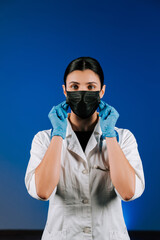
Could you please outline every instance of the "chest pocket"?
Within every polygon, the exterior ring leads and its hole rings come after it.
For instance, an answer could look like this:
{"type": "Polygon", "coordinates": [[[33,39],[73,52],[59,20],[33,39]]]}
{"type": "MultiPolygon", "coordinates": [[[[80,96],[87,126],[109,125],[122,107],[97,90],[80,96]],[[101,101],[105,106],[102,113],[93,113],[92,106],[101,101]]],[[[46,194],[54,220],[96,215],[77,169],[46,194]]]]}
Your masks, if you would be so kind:
{"type": "Polygon", "coordinates": [[[53,240],[51,239],[58,240],[66,240],[67,238],[67,230],[65,229],[66,230],[56,231],[53,230],[53,225],[51,230],[51,226],[47,223],[45,229],[43,233],[42,240],[44,239],[44,240],[48,239],[46,240],[53,240]]]}
{"type": "Polygon", "coordinates": [[[111,179],[110,172],[109,164],[106,147],[102,149],[104,150],[102,151],[97,151],[97,153],[94,153],[94,157],[90,165],[90,170],[91,168],[90,175],[90,183],[92,191],[92,195],[94,198],[97,204],[98,205],[102,207],[103,206],[107,206],[112,200],[116,198],[117,195],[116,194],[114,188],[114,186],[111,179]]]}
{"type": "Polygon", "coordinates": [[[57,192],[63,199],[67,204],[72,204],[77,202],[77,200],[81,197],[82,185],[82,174],[80,170],[83,166],[82,162],[78,161],[76,163],[76,159],[73,159],[74,162],[71,162],[71,159],[66,158],[65,161],[65,163],[61,165],[60,175],[60,179],[57,188],[57,192]]]}
{"type": "Polygon", "coordinates": [[[110,171],[106,170],[106,171],[100,169],[100,168],[96,168],[92,170],[91,179],[91,183],[92,195],[94,198],[98,206],[105,207],[114,199],[116,198],[116,194],[110,176],[110,171]]]}

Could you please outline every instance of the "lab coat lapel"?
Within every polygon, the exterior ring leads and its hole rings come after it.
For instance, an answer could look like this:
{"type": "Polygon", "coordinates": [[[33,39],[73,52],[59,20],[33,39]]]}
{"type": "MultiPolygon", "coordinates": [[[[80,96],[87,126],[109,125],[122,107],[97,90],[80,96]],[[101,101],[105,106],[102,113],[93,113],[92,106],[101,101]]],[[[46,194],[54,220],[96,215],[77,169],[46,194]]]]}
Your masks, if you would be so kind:
{"type": "Polygon", "coordinates": [[[68,150],[69,150],[75,153],[85,161],[87,161],[86,158],[85,154],[83,150],[75,133],[73,130],[71,125],[67,117],[67,125],[66,136],[67,146],[68,150]]]}
{"type": "Polygon", "coordinates": [[[99,139],[101,135],[102,131],[101,131],[99,119],[97,123],[98,124],[96,124],[93,132],[90,138],[86,147],[85,152],[86,157],[88,157],[90,153],[97,145],[99,141],[99,139]]]}
{"type": "Polygon", "coordinates": [[[86,161],[88,160],[86,159],[89,155],[92,150],[97,146],[100,136],[102,133],[100,126],[100,121],[98,120],[97,124],[96,124],[93,132],[87,144],[85,151],[85,154],[80,144],[74,131],[73,130],[71,125],[67,117],[67,127],[66,134],[67,146],[68,150],[69,150],[75,153],[79,156],[86,161]]]}

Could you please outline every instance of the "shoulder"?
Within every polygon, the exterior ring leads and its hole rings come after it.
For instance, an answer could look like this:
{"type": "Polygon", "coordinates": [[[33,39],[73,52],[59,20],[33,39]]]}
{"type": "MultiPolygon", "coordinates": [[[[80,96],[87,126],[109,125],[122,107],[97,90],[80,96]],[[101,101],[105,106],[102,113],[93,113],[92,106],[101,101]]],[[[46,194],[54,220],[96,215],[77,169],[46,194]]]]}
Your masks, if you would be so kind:
{"type": "Polygon", "coordinates": [[[132,131],[128,129],[115,127],[116,132],[117,131],[119,135],[119,139],[120,145],[124,145],[125,143],[130,144],[135,143],[133,144],[137,144],[137,142],[133,132],[132,131]]]}
{"type": "Polygon", "coordinates": [[[34,141],[44,144],[45,143],[49,143],[50,142],[50,138],[51,132],[52,129],[48,129],[46,130],[42,130],[37,132],[34,136],[32,142],[36,142],[34,141]]]}
{"type": "Polygon", "coordinates": [[[43,137],[50,137],[50,134],[52,129],[48,129],[46,130],[42,130],[36,133],[35,136],[38,135],[36,136],[43,137]]]}

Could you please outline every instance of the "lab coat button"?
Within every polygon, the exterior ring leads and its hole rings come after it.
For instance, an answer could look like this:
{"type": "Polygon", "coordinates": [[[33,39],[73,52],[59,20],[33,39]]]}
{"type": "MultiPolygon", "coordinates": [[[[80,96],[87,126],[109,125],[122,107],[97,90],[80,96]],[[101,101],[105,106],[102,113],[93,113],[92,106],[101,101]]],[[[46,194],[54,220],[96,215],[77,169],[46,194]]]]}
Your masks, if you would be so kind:
{"type": "Polygon", "coordinates": [[[87,168],[86,170],[85,168],[82,172],[83,174],[87,174],[88,172],[87,168]]]}
{"type": "Polygon", "coordinates": [[[83,199],[82,202],[83,203],[85,204],[88,203],[88,199],[83,199]]]}
{"type": "Polygon", "coordinates": [[[94,165],[93,168],[96,169],[99,167],[96,165],[94,165]]]}
{"type": "Polygon", "coordinates": [[[85,227],[83,230],[84,233],[91,233],[91,228],[89,227],[85,227]]]}

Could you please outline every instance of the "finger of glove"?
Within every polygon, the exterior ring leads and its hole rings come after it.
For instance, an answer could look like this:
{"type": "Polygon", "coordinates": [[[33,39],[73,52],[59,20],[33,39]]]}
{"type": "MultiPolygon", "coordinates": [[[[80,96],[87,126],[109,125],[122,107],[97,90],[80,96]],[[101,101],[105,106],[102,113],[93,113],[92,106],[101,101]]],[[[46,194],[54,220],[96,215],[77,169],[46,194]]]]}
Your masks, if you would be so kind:
{"type": "Polygon", "coordinates": [[[63,113],[64,118],[67,118],[68,116],[67,111],[62,108],[61,109],[61,110],[63,113]]]}
{"type": "Polygon", "coordinates": [[[58,108],[56,109],[57,113],[57,116],[62,120],[66,117],[64,112],[63,112],[62,108],[58,108]]]}
{"type": "Polygon", "coordinates": [[[105,102],[101,100],[99,106],[100,111],[101,111],[105,108],[111,106],[105,102]]]}
{"type": "Polygon", "coordinates": [[[65,102],[67,101],[63,101],[61,104],[61,106],[66,112],[68,110],[69,106],[70,105],[65,102]]]}
{"type": "Polygon", "coordinates": [[[62,108],[65,110],[67,110],[69,106],[66,102],[67,101],[63,101],[63,102],[57,105],[58,106],[53,106],[48,115],[49,118],[52,114],[52,113],[56,113],[57,109],[62,108]]]}
{"type": "Polygon", "coordinates": [[[67,110],[69,106],[70,105],[65,102],[67,101],[63,101],[63,102],[57,105],[56,108],[57,109],[58,109],[59,114],[63,116],[63,118],[67,118],[68,117],[67,112],[67,110]],[[60,108],[60,112],[59,110],[60,108]]]}
{"type": "Polygon", "coordinates": [[[99,107],[100,106],[99,110],[100,108],[99,116],[104,118],[108,116],[109,110],[110,112],[111,106],[110,105],[101,100],[99,107]]]}
{"type": "Polygon", "coordinates": [[[119,117],[119,113],[117,111],[114,107],[112,107],[110,115],[113,117],[118,118],[119,117]]]}
{"type": "Polygon", "coordinates": [[[56,106],[56,109],[60,108],[64,108],[62,109],[67,110],[69,106],[70,105],[65,102],[67,101],[64,101],[62,102],[56,106]]]}
{"type": "Polygon", "coordinates": [[[66,103],[66,101],[63,101],[61,105],[61,109],[64,115],[64,118],[67,118],[68,116],[67,111],[69,107],[69,104],[66,103]]]}
{"type": "Polygon", "coordinates": [[[102,114],[101,116],[102,120],[108,119],[107,118],[110,114],[111,113],[111,109],[107,108],[109,109],[105,109],[105,110],[102,114]]]}
{"type": "Polygon", "coordinates": [[[48,115],[49,119],[53,113],[56,113],[56,108],[57,107],[53,106],[48,115]]]}
{"type": "Polygon", "coordinates": [[[119,116],[119,114],[114,107],[113,107],[101,100],[100,105],[99,103],[100,109],[100,111],[99,116],[103,118],[104,119],[109,115],[114,116],[116,118],[120,117],[119,116]]]}
{"type": "Polygon", "coordinates": [[[67,111],[69,106],[70,105],[65,102],[65,101],[62,103],[62,107],[61,108],[63,112],[65,118],[69,117],[68,116],[67,111]]]}
{"type": "Polygon", "coordinates": [[[102,102],[103,106],[103,108],[101,104],[101,109],[99,113],[99,115],[102,119],[106,119],[109,114],[110,114],[111,110],[112,107],[108,104],[104,102],[102,102]]]}

